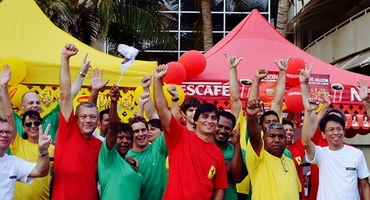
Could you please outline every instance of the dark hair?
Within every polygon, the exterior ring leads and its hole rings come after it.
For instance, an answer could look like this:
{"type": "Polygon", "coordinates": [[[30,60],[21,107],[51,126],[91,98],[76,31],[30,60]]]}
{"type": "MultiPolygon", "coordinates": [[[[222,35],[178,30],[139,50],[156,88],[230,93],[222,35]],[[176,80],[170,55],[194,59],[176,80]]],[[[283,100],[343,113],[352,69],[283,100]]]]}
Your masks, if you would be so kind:
{"type": "Polygon", "coordinates": [[[133,140],[133,132],[131,128],[130,124],[126,123],[121,123],[120,121],[119,126],[119,132],[123,132],[130,135],[131,139],[131,143],[133,140]]]}
{"type": "Polygon", "coordinates": [[[146,128],[148,129],[148,124],[144,117],[140,116],[136,116],[134,117],[129,119],[129,124],[131,128],[133,124],[141,122],[144,123],[146,128]]]}
{"type": "Polygon", "coordinates": [[[162,128],[161,123],[159,119],[152,119],[148,121],[148,124],[152,126],[153,127],[155,127],[161,130],[162,132],[162,128]]]}
{"type": "Polygon", "coordinates": [[[326,132],[325,131],[326,124],[330,121],[333,121],[339,123],[344,129],[345,127],[345,123],[344,119],[343,119],[340,117],[336,115],[328,114],[330,115],[325,116],[321,119],[319,123],[320,129],[322,132],[326,132]]]}
{"type": "Polygon", "coordinates": [[[330,113],[336,113],[340,114],[341,117],[344,121],[346,118],[344,114],[341,110],[333,108],[334,109],[329,109],[325,112],[323,117],[330,115],[330,113]]]}
{"type": "Polygon", "coordinates": [[[217,107],[213,104],[209,103],[203,103],[205,104],[201,104],[197,109],[194,115],[194,122],[198,121],[200,114],[205,113],[211,112],[215,112],[215,113],[217,116],[217,121],[219,120],[219,116],[217,107]]]}
{"type": "Polygon", "coordinates": [[[221,118],[221,116],[226,118],[232,120],[232,129],[234,128],[236,124],[236,120],[235,116],[231,113],[226,111],[219,111],[219,115],[221,118]]]}
{"type": "Polygon", "coordinates": [[[271,129],[279,129],[283,130],[284,135],[286,133],[284,128],[282,124],[275,122],[271,122],[273,123],[268,124],[265,129],[264,132],[264,134],[268,133],[271,129]]]}
{"type": "MultiPolygon", "coordinates": [[[[42,119],[40,115],[37,111],[29,110],[31,111],[27,111],[23,114],[22,119],[22,125],[24,126],[25,121],[27,116],[31,119],[35,120],[39,120],[42,121],[42,119]]],[[[28,136],[26,132],[25,131],[22,135],[23,140],[24,139],[28,139],[28,136]]]]}
{"type": "Polygon", "coordinates": [[[294,123],[290,120],[285,120],[285,119],[282,121],[282,125],[286,125],[285,124],[292,126],[293,129],[294,127],[294,123]]]}
{"type": "Polygon", "coordinates": [[[92,108],[96,108],[97,112],[98,115],[98,109],[95,104],[94,104],[90,102],[82,102],[84,103],[80,103],[76,108],[75,118],[76,116],[77,118],[80,111],[80,109],[83,105],[83,107],[92,108]]]}
{"type": "Polygon", "coordinates": [[[262,125],[264,121],[266,116],[271,115],[275,115],[279,121],[279,116],[278,115],[275,111],[271,110],[268,111],[263,113],[260,118],[260,125],[262,125]]]}
{"type": "Polygon", "coordinates": [[[185,113],[186,113],[186,109],[187,110],[191,107],[193,107],[198,108],[201,104],[199,100],[197,98],[193,97],[188,97],[190,98],[185,99],[181,107],[182,112],[185,113]]]}
{"type": "Polygon", "coordinates": [[[102,122],[103,116],[106,114],[110,115],[109,114],[110,109],[108,109],[110,108],[106,109],[100,112],[99,115],[100,118],[99,121],[102,122]]]}

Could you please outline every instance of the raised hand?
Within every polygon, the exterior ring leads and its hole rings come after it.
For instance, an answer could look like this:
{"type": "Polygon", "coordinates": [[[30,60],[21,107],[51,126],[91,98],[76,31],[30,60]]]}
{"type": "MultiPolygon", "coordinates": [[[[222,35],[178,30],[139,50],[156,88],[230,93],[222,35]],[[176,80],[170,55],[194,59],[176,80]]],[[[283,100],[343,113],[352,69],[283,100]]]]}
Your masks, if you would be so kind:
{"type": "Polygon", "coordinates": [[[104,82],[102,81],[103,75],[103,70],[100,71],[100,73],[98,68],[94,68],[96,69],[93,69],[93,74],[89,73],[91,85],[93,90],[99,90],[105,86],[109,81],[109,79],[104,82]]]}
{"type": "Polygon", "coordinates": [[[62,52],[62,56],[66,56],[68,58],[77,54],[79,50],[75,45],[71,44],[67,44],[63,47],[62,52]]]}
{"type": "Polygon", "coordinates": [[[87,61],[88,53],[86,53],[86,54],[83,61],[82,60],[81,68],[81,72],[86,75],[88,72],[89,68],[93,68],[92,67],[90,63],[90,61],[87,61]]]}
{"type": "Polygon", "coordinates": [[[168,73],[168,66],[163,64],[158,66],[157,66],[154,71],[154,74],[153,74],[155,78],[163,79],[162,78],[168,73]]]}
{"type": "Polygon", "coordinates": [[[325,89],[320,89],[320,93],[322,94],[324,102],[324,104],[330,105],[331,103],[331,98],[332,98],[330,94],[329,95],[329,91],[328,93],[325,89]]]}
{"type": "Polygon", "coordinates": [[[236,130],[235,128],[232,132],[231,131],[229,135],[230,137],[230,141],[234,146],[241,143],[239,143],[240,141],[240,123],[238,123],[237,126],[236,130]]]}
{"type": "Polygon", "coordinates": [[[109,95],[112,102],[117,102],[120,97],[120,93],[117,85],[115,84],[114,84],[111,89],[109,95]]]}
{"type": "Polygon", "coordinates": [[[264,111],[263,106],[263,101],[262,101],[258,99],[253,99],[255,100],[248,101],[247,104],[246,111],[248,115],[253,116],[257,115],[259,112],[263,112],[264,111]]]}
{"type": "Polygon", "coordinates": [[[225,52],[224,54],[227,60],[228,65],[230,69],[232,68],[236,68],[239,63],[243,58],[244,57],[237,58],[234,56],[228,56],[225,52]]]}
{"type": "Polygon", "coordinates": [[[304,108],[308,111],[313,111],[317,109],[318,109],[318,108],[320,104],[318,99],[314,98],[308,98],[307,100],[308,104],[305,105],[308,105],[304,108]]]}
{"type": "Polygon", "coordinates": [[[256,79],[260,80],[266,77],[268,72],[267,70],[263,69],[259,69],[256,71],[255,78],[256,79]]]}
{"type": "Polygon", "coordinates": [[[141,80],[141,84],[144,90],[146,89],[150,89],[149,88],[151,84],[151,81],[152,75],[146,75],[148,76],[144,76],[141,80]]]}
{"type": "Polygon", "coordinates": [[[284,71],[286,71],[288,67],[288,63],[291,58],[290,56],[288,59],[281,59],[278,61],[276,61],[274,60],[275,63],[279,69],[279,70],[284,71]]]}
{"type": "Polygon", "coordinates": [[[173,98],[177,98],[178,96],[178,91],[176,86],[174,85],[172,85],[168,87],[167,90],[169,93],[173,98]]]}
{"type": "Polygon", "coordinates": [[[299,79],[301,84],[302,83],[307,83],[309,82],[309,78],[310,78],[313,66],[313,64],[309,67],[307,66],[307,62],[305,65],[305,69],[304,70],[300,70],[299,79]]]}
{"type": "Polygon", "coordinates": [[[0,71],[0,85],[7,85],[11,78],[11,74],[10,67],[7,63],[6,65],[5,63],[3,72],[0,71]]]}
{"type": "Polygon", "coordinates": [[[357,85],[354,86],[358,89],[360,97],[362,100],[363,101],[370,101],[369,96],[370,92],[369,91],[368,81],[363,79],[362,79],[358,81],[357,80],[357,85]]]}
{"type": "Polygon", "coordinates": [[[39,126],[39,132],[38,145],[39,153],[42,154],[46,154],[48,153],[48,149],[51,143],[51,137],[48,133],[51,125],[49,123],[44,133],[42,131],[42,125],[39,126]]]}
{"type": "Polygon", "coordinates": [[[150,94],[149,92],[145,92],[141,94],[139,100],[139,104],[144,106],[150,99],[150,94]]]}

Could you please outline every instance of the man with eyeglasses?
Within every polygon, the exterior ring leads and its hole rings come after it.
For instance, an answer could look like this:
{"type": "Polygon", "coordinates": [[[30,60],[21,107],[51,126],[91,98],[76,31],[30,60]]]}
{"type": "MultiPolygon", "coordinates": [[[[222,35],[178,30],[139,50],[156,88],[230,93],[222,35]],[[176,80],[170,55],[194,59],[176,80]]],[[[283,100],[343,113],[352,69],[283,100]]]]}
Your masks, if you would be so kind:
{"type": "Polygon", "coordinates": [[[38,156],[37,163],[29,162],[15,156],[11,156],[7,154],[7,150],[11,142],[11,138],[14,133],[13,132],[12,127],[9,122],[1,118],[0,119],[0,184],[0,195],[1,199],[13,199],[14,192],[14,188],[16,181],[22,182],[27,184],[31,184],[35,178],[47,176],[49,173],[50,160],[49,158],[48,149],[51,142],[51,137],[47,135],[49,128],[46,129],[45,134],[43,134],[41,128],[39,129],[38,146],[38,156]]]}
{"type": "Polygon", "coordinates": [[[336,115],[326,115],[320,120],[319,124],[322,135],[327,141],[330,146],[324,147],[316,146],[311,139],[311,135],[315,132],[317,125],[317,117],[314,112],[319,107],[319,103],[317,99],[310,98],[304,103],[305,109],[305,120],[302,129],[302,143],[306,150],[306,158],[308,162],[319,165],[319,187],[317,197],[318,200],[322,200],[341,199],[345,200],[349,199],[358,200],[360,199],[358,185],[359,184],[364,200],[370,200],[370,188],[368,180],[369,172],[364,155],[361,150],[343,144],[345,121],[340,117],[336,115]]]}
{"type": "Polygon", "coordinates": [[[55,150],[54,175],[54,183],[52,199],[99,199],[97,184],[97,164],[99,152],[102,142],[92,135],[98,124],[99,118],[98,109],[95,104],[87,102],[82,103],[77,106],[75,115],[73,109],[73,96],[71,90],[71,82],[69,61],[71,57],[78,53],[78,48],[72,44],[66,44],[62,49],[60,73],[59,75],[60,87],[60,117],[58,133],[55,150]]]}
{"type": "Polygon", "coordinates": [[[165,140],[163,134],[156,139],[149,145],[148,138],[148,125],[145,119],[141,116],[137,116],[130,119],[129,122],[133,132],[133,145],[132,149],[127,152],[127,157],[133,157],[137,159],[140,164],[139,171],[143,177],[142,191],[141,200],[162,200],[166,188],[167,182],[167,173],[165,164],[168,153],[165,140]]]}
{"type": "Polygon", "coordinates": [[[261,134],[261,126],[259,126],[257,114],[263,110],[263,102],[257,99],[248,101],[246,110],[248,116],[247,117],[247,127],[250,138],[247,145],[247,167],[253,188],[252,199],[256,200],[275,199],[283,200],[287,199],[292,200],[298,200],[301,187],[295,166],[292,160],[283,154],[286,147],[286,136],[284,128],[280,123],[274,122],[267,124],[262,137],[261,134]]]}

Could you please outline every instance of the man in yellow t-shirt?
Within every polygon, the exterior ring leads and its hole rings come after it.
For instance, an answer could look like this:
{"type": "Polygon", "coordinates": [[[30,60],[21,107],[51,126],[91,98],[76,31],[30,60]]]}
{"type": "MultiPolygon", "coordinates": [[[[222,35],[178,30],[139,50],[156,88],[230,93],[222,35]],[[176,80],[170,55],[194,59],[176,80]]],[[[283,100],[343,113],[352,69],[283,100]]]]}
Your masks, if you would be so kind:
{"type": "Polygon", "coordinates": [[[248,101],[247,106],[247,112],[248,118],[247,126],[250,138],[247,145],[247,166],[253,189],[252,200],[263,200],[267,199],[272,200],[283,200],[287,199],[292,200],[299,199],[299,192],[301,192],[301,186],[299,180],[293,161],[283,154],[286,146],[286,137],[284,127],[279,123],[275,122],[269,123],[264,131],[265,133],[261,138],[261,132],[258,120],[257,113],[261,111],[263,107],[262,102],[256,99],[248,101]]]}

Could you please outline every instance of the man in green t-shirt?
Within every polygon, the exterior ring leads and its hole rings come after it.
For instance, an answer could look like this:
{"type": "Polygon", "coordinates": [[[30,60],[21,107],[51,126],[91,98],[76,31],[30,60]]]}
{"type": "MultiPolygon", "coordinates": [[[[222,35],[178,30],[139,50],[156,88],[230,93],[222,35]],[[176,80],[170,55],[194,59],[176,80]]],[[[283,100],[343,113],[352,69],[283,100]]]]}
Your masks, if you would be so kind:
{"type": "Polygon", "coordinates": [[[235,128],[236,121],[235,116],[229,112],[225,111],[220,111],[219,113],[220,117],[214,136],[215,143],[221,150],[224,156],[227,167],[228,180],[229,188],[225,189],[224,198],[226,200],[237,200],[238,198],[236,188],[236,183],[240,183],[244,179],[248,173],[246,166],[246,154],[245,150],[241,149],[239,127],[233,131],[234,126],[235,128]]]}
{"type": "Polygon", "coordinates": [[[148,125],[145,119],[141,116],[137,116],[130,119],[129,122],[131,126],[133,133],[133,148],[127,153],[127,157],[133,157],[137,159],[140,164],[139,171],[143,177],[143,193],[141,197],[142,200],[162,200],[166,188],[167,182],[167,173],[165,165],[168,153],[166,145],[163,134],[160,136],[150,144],[148,142],[148,125]]]}

